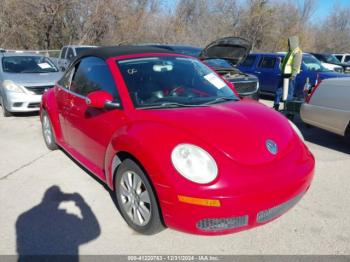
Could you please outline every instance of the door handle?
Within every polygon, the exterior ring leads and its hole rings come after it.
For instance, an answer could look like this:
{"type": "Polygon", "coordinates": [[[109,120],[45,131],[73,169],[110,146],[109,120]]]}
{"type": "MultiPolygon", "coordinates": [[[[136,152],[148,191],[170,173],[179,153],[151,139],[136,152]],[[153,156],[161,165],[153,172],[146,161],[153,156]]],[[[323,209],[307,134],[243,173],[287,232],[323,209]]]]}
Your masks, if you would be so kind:
{"type": "Polygon", "coordinates": [[[256,71],[253,72],[259,74],[262,72],[256,71]]]}

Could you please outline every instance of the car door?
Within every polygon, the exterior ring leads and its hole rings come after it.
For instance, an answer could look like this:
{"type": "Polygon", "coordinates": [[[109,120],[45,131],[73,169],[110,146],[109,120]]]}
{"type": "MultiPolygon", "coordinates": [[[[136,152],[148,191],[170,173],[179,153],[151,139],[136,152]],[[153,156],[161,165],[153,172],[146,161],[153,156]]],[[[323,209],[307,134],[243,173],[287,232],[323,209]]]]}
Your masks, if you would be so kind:
{"type": "Polygon", "coordinates": [[[74,67],[71,68],[65,72],[63,76],[57,83],[54,90],[56,99],[58,113],[59,123],[60,121],[61,130],[63,138],[63,142],[65,145],[68,141],[68,134],[65,127],[65,118],[67,113],[67,109],[69,109],[70,108],[69,91],[70,86],[73,75],[74,75],[75,69],[74,67]]]}
{"type": "Polygon", "coordinates": [[[118,128],[124,125],[124,113],[122,109],[115,109],[111,110],[105,109],[100,109],[89,107],[86,102],[86,96],[93,91],[101,90],[109,92],[112,95],[115,102],[120,102],[115,80],[112,75],[107,64],[102,59],[94,57],[88,57],[82,59],[76,67],[76,71],[71,82],[69,95],[70,107],[65,117],[66,124],[65,126],[66,130],[69,134],[68,143],[70,148],[76,153],[78,158],[88,165],[90,170],[103,176],[104,163],[106,150],[108,146],[112,136],[118,128]]]}
{"type": "Polygon", "coordinates": [[[277,56],[265,55],[263,55],[258,62],[256,69],[253,73],[259,78],[259,83],[260,91],[270,93],[275,93],[276,90],[281,80],[281,72],[279,68],[280,61],[279,60],[277,56]]]}

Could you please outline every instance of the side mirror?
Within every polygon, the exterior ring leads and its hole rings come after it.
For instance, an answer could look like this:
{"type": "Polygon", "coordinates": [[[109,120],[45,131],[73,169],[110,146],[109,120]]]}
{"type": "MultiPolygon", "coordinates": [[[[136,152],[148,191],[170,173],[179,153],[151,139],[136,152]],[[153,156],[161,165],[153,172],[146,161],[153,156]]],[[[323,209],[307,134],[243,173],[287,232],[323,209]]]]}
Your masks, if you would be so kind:
{"type": "Polygon", "coordinates": [[[90,93],[89,93],[86,98],[86,103],[89,107],[101,109],[111,109],[120,108],[120,103],[111,102],[113,101],[113,98],[111,94],[105,91],[94,91],[90,93]]]}

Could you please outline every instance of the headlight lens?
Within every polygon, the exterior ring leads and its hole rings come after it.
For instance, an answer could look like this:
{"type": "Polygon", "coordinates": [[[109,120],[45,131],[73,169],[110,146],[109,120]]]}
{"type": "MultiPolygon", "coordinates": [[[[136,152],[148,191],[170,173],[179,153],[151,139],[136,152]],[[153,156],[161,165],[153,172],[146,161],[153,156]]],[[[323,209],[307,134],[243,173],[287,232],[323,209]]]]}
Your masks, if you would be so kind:
{"type": "Polygon", "coordinates": [[[218,169],[215,161],[210,154],[201,148],[197,146],[189,144],[180,144],[174,148],[171,155],[171,159],[174,166],[177,171],[183,176],[189,180],[201,184],[205,184],[211,182],[216,178],[218,173],[218,169]]]}
{"type": "Polygon", "coordinates": [[[292,121],[288,120],[290,124],[293,129],[297,134],[303,142],[305,141],[303,136],[300,130],[299,129],[292,121]]]}
{"type": "Polygon", "coordinates": [[[24,93],[24,87],[21,86],[10,80],[5,80],[3,83],[4,88],[8,90],[9,91],[19,93],[24,93]]]}

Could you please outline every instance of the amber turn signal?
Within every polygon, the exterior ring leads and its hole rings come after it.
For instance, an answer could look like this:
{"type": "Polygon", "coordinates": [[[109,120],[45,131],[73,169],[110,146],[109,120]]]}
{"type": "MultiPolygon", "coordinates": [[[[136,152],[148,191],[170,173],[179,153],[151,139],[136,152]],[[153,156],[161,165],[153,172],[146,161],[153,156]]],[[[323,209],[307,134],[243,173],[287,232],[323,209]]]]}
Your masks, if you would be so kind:
{"type": "Polygon", "coordinates": [[[207,206],[220,207],[221,205],[219,200],[209,199],[196,198],[180,195],[178,195],[178,200],[185,203],[197,205],[203,206],[207,206]]]}

